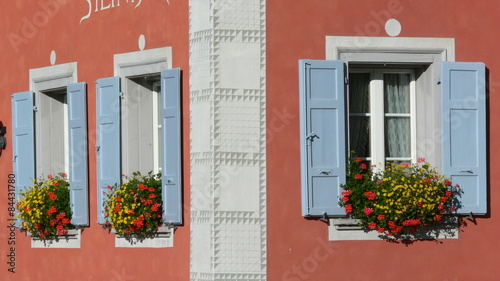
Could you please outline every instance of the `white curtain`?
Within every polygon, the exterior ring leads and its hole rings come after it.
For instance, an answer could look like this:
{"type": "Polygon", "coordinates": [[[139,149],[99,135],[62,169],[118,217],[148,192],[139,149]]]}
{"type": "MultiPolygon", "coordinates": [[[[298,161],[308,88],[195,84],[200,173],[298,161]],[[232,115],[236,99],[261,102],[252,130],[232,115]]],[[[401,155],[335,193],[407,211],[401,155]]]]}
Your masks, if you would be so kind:
{"type": "Polygon", "coordinates": [[[410,157],[410,118],[407,116],[398,116],[398,114],[406,114],[410,113],[410,108],[409,85],[410,79],[408,74],[384,74],[384,101],[385,113],[393,114],[396,116],[386,116],[385,121],[385,151],[386,157],[410,157]]]}

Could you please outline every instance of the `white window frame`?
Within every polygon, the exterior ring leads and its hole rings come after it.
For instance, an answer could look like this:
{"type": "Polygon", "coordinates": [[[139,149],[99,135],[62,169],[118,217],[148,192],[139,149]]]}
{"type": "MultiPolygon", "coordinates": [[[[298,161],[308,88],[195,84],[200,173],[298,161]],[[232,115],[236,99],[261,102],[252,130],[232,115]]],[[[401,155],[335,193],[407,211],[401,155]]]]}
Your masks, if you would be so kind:
{"type": "MultiPolygon", "coordinates": [[[[172,47],[164,47],[160,48],[114,55],[114,76],[120,76],[122,93],[127,96],[127,80],[131,77],[145,76],[157,74],[159,76],[162,69],[168,69],[172,68],[172,47]]],[[[129,174],[137,170],[130,167],[130,161],[128,151],[132,149],[125,138],[131,134],[137,133],[133,131],[130,133],[127,121],[127,109],[129,106],[127,102],[127,97],[122,97],[121,109],[122,115],[122,142],[121,140],[122,147],[121,154],[122,160],[121,167],[123,174],[129,174]]],[[[153,164],[153,172],[157,173],[161,171],[160,160],[155,152],[152,160],[153,164]]],[[[156,143],[158,139],[153,132],[153,152],[158,150],[160,144],[156,143]]],[[[154,98],[155,94],[153,97],[153,107],[157,107],[158,98],[154,98]]]]}
{"type": "MultiPolygon", "coordinates": [[[[114,76],[120,76],[122,93],[127,94],[127,83],[128,77],[148,76],[154,74],[160,75],[162,69],[172,69],[172,47],[165,47],[160,48],[114,55],[114,76]]],[[[115,234],[115,247],[150,248],[156,248],[173,247],[174,232],[169,227],[161,227],[157,236],[146,239],[142,241],[135,241],[115,234]]],[[[135,172],[129,166],[127,141],[123,139],[129,134],[126,123],[126,114],[128,106],[127,99],[122,96],[121,111],[122,127],[121,171],[125,174],[135,172]]],[[[159,142],[158,129],[161,125],[158,120],[153,118],[152,126],[153,132],[154,154],[152,161],[155,168],[155,173],[162,171],[159,155],[161,145],[159,142]]],[[[160,104],[161,88],[159,92],[152,91],[153,97],[153,114],[161,115],[159,108],[160,104]]],[[[155,87],[157,82],[153,82],[153,88],[155,87]]]]}
{"type": "MultiPolygon", "coordinates": [[[[419,125],[416,135],[418,135],[416,151],[417,155],[425,157],[429,163],[439,168],[441,164],[441,143],[440,134],[441,130],[440,119],[440,90],[438,85],[441,72],[441,61],[455,61],[455,38],[419,38],[395,37],[326,36],[326,60],[344,60],[347,65],[354,64],[382,65],[387,64],[402,64],[406,66],[425,66],[415,84],[416,92],[420,94],[416,96],[416,113],[417,117],[416,121],[419,125]],[[430,108],[421,106],[429,103],[433,104],[430,108]],[[432,153],[426,154],[426,150],[432,150],[432,153]]],[[[380,240],[378,233],[374,232],[365,232],[357,226],[356,220],[340,218],[330,220],[329,229],[329,240],[380,240]]],[[[451,226],[440,226],[422,235],[418,239],[443,238],[458,238],[458,226],[455,222],[451,222],[451,226]]]]}
{"type": "MultiPolygon", "coordinates": [[[[50,98],[51,93],[62,89],[66,89],[68,84],[77,83],[77,62],[62,64],[34,69],[30,69],[30,90],[35,92],[35,105],[37,109],[35,113],[35,124],[36,168],[35,173],[36,177],[62,172],[69,173],[69,144],[68,121],[67,93],[66,96],[66,103],[61,103],[64,117],[62,132],[55,132],[63,135],[64,151],[64,167],[60,170],[53,170],[45,168],[41,161],[43,159],[47,159],[51,160],[51,155],[40,149],[43,142],[51,139],[45,137],[46,130],[43,129],[42,113],[46,110],[42,105],[42,101],[50,98]]],[[[49,115],[53,112],[48,111],[49,115]]]]}
{"type": "Polygon", "coordinates": [[[370,111],[366,116],[370,118],[370,155],[364,160],[371,161],[372,165],[377,165],[377,168],[383,169],[385,161],[408,161],[416,162],[417,158],[416,145],[417,141],[416,132],[417,125],[416,118],[416,100],[415,71],[412,69],[398,68],[388,68],[386,69],[377,67],[369,68],[353,68],[349,68],[349,73],[369,73],[370,77],[369,87],[370,111]],[[384,83],[383,78],[384,74],[409,74],[410,78],[409,88],[410,110],[408,117],[410,118],[410,154],[408,158],[398,158],[386,159],[385,154],[385,122],[386,114],[384,111],[384,83]]]}

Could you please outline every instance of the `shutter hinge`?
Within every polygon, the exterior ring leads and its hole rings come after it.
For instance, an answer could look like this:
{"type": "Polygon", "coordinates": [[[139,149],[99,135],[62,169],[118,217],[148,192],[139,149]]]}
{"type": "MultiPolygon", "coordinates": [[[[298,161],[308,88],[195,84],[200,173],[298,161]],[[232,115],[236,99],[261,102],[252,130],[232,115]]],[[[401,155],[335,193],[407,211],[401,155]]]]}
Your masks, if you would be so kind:
{"type": "Polygon", "coordinates": [[[436,81],[437,85],[440,85],[442,81],[441,82],[441,78],[437,78],[436,81]]]}
{"type": "Polygon", "coordinates": [[[100,149],[100,146],[98,145],[95,146],[96,149],[96,153],[98,153],[100,149]]]}
{"type": "Polygon", "coordinates": [[[314,141],[314,138],[318,138],[319,140],[319,136],[316,135],[316,133],[312,132],[310,134],[306,136],[306,140],[314,141]]]}
{"type": "Polygon", "coordinates": [[[325,222],[328,225],[330,225],[328,217],[326,212],[325,210],[322,214],[322,216],[323,217],[319,218],[319,221],[325,222]]]}
{"type": "Polygon", "coordinates": [[[33,108],[34,113],[35,112],[37,112],[37,107],[35,105],[33,108]]]}
{"type": "Polygon", "coordinates": [[[16,162],[17,155],[14,155],[13,160],[12,158],[12,162],[16,162]]]}
{"type": "Polygon", "coordinates": [[[347,86],[349,84],[349,80],[347,76],[344,77],[345,83],[347,86]]]}

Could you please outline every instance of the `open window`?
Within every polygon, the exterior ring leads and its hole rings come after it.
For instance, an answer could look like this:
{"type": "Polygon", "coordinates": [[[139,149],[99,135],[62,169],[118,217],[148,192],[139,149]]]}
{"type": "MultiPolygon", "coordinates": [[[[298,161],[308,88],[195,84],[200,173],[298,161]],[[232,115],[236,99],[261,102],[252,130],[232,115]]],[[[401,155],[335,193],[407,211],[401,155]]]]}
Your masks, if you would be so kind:
{"type": "Polygon", "coordinates": [[[138,171],[142,173],[155,172],[161,172],[162,178],[163,218],[165,224],[176,225],[182,224],[182,197],[181,152],[181,86],[181,72],[179,68],[171,69],[171,52],[169,48],[162,48],[140,52],[115,55],[116,77],[102,78],[97,81],[97,144],[98,178],[98,220],[102,225],[105,221],[102,202],[108,185],[121,184],[121,174],[128,174],[138,171]]]}
{"type": "MultiPolygon", "coordinates": [[[[51,174],[65,173],[69,175],[70,193],[70,202],[72,213],[72,224],[78,227],[89,225],[88,192],[87,121],[86,82],[76,83],[76,63],[64,64],[30,70],[31,91],[16,93],[12,95],[13,123],[14,172],[16,176],[16,194],[33,185],[32,180],[39,177],[45,177],[51,174]]],[[[17,224],[20,228],[20,220],[17,224]]]]}
{"type": "Polygon", "coordinates": [[[416,153],[433,156],[442,172],[454,182],[463,187],[462,205],[457,214],[485,214],[487,210],[486,189],[486,114],[485,65],[480,63],[431,62],[414,64],[418,75],[407,69],[410,64],[406,61],[403,69],[374,69],[367,71],[349,65],[349,91],[347,85],[347,67],[344,61],[324,61],[302,60],[299,62],[300,80],[301,128],[302,190],[302,208],[304,216],[342,216],[346,213],[337,204],[341,189],[340,185],[344,184],[349,145],[363,151],[365,158],[374,161],[394,160],[399,161],[413,161],[416,153]],[[439,82],[435,80],[433,86],[429,80],[430,74],[417,69],[434,69],[439,64],[439,82]],[[391,125],[401,135],[393,137],[391,125]],[[378,93],[384,93],[377,101],[372,98],[378,93]],[[427,89],[431,90],[420,93],[417,89],[427,89]],[[371,106],[355,104],[365,102],[371,106]],[[429,135],[429,131],[439,133],[435,135],[429,135]],[[424,145],[430,139],[431,146],[424,145]],[[416,89],[413,98],[411,89],[416,89]],[[414,120],[424,120],[420,124],[414,120]],[[390,109],[395,104],[396,109],[390,109]],[[404,142],[406,146],[399,145],[404,142]]]}

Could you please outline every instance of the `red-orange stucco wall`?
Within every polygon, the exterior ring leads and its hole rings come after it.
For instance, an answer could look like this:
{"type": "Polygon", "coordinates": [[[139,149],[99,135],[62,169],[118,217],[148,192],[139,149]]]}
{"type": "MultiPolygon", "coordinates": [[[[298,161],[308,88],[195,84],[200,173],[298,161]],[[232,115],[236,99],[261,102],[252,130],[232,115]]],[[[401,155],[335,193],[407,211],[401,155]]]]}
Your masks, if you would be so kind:
{"type": "MultiPolygon", "coordinates": [[[[183,120],[189,120],[188,45],[188,1],[120,1],[116,0],[94,1],[41,0],[37,1],[3,1],[0,5],[0,39],[0,86],[0,119],[7,128],[7,140],[12,141],[11,110],[11,93],[29,90],[29,69],[50,66],[50,53],[54,49],[57,55],[56,64],[78,62],[78,82],[88,82],[89,173],[90,227],[83,230],[80,249],[31,249],[29,237],[16,230],[15,245],[8,245],[7,212],[7,178],[12,171],[12,147],[10,142],[0,156],[0,227],[0,280],[189,280],[189,214],[184,207],[184,224],[175,231],[174,248],[150,249],[114,248],[114,235],[97,224],[96,156],[94,147],[96,140],[96,98],[95,81],[100,78],[113,76],[113,54],[139,51],[138,38],[142,33],[146,39],[146,49],[172,46],[173,58],[172,66],[183,69],[183,120]],[[11,246],[15,247],[15,273],[8,272],[8,255],[11,246]],[[92,3],[90,18],[81,20],[89,11],[89,3],[92,3]],[[109,9],[101,9],[101,3],[109,9]],[[96,13],[96,2],[99,7],[96,13]]],[[[183,162],[184,206],[189,206],[189,160],[183,162]]],[[[183,159],[189,159],[189,122],[185,122],[183,128],[183,159]]]]}
{"type": "Polygon", "coordinates": [[[310,0],[306,1],[267,1],[267,126],[268,242],[268,280],[483,280],[498,280],[500,273],[498,262],[500,258],[499,225],[500,220],[497,215],[500,210],[499,174],[494,171],[499,164],[498,150],[492,149],[498,145],[499,127],[495,125],[500,104],[500,61],[497,55],[497,46],[500,36],[496,29],[500,22],[497,15],[500,10],[499,2],[493,1],[412,1],[384,0],[362,1],[336,1],[310,0]],[[323,222],[305,219],[301,216],[298,75],[298,59],[325,59],[325,36],[386,36],[384,25],[388,17],[397,19],[402,25],[401,37],[438,37],[455,38],[456,61],[482,61],[487,65],[489,85],[488,115],[489,169],[489,214],[476,220],[477,224],[469,222],[456,239],[433,241],[420,241],[408,246],[381,241],[328,241],[327,225],[323,222]]]}

